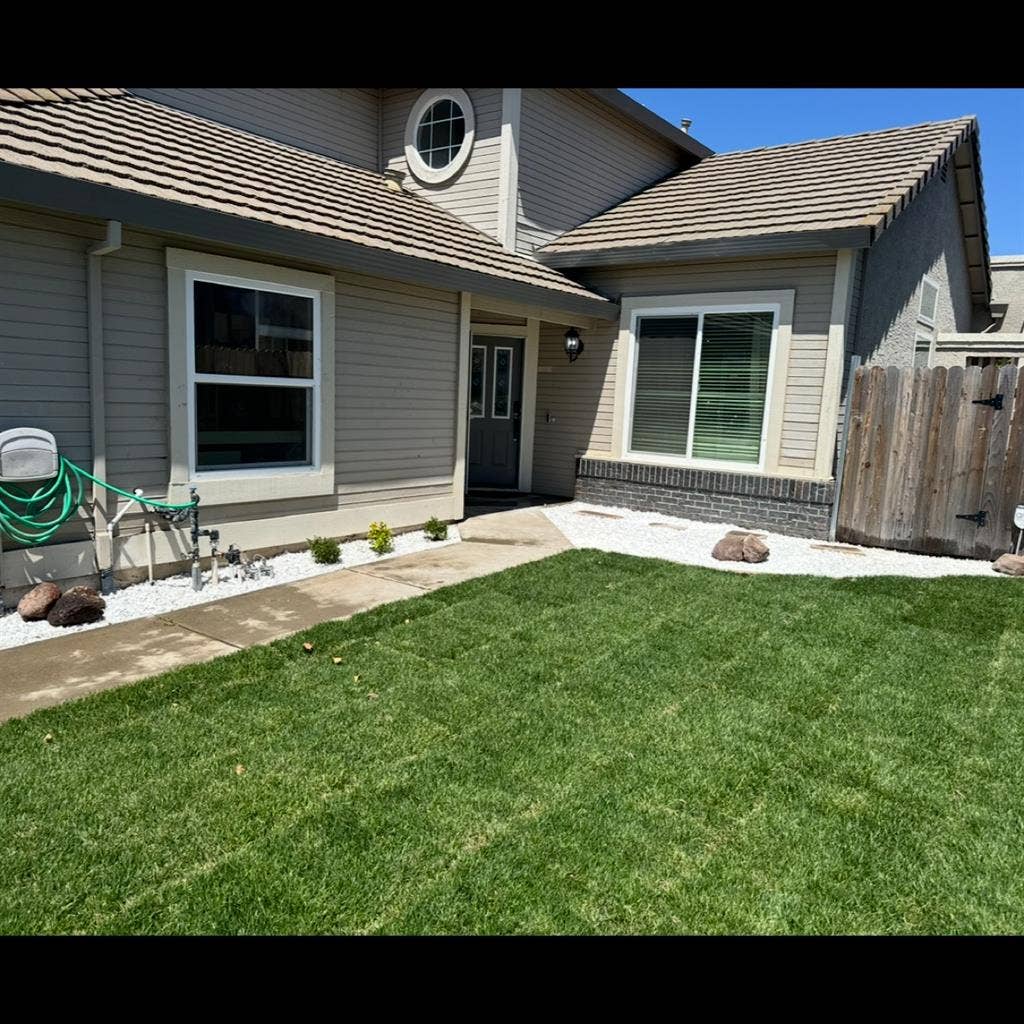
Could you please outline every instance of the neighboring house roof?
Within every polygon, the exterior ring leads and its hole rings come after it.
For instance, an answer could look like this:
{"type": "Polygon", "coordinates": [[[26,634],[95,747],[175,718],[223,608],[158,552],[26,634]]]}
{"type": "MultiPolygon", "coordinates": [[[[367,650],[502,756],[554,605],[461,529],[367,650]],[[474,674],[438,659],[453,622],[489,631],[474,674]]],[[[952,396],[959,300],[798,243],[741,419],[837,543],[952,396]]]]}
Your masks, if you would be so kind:
{"type": "MultiPolygon", "coordinates": [[[[869,246],[967,140],[977,138],[977,121],[972,115],[953,120],[759,149],[713,155],[635,195],[540,248],[537,257],[552,266],[577,266],[643,260],[869,246]]],[[[972,276],[972,292],[986,291],[987,247],[984,242],[984,219],[978,183],[974,231],[965,230],[965,236],[976,240],[973,253],[968,246],[969,263],[979,271],[972,276]]],[[[961,188],[961,202],[971,203],[961,188]]]]}
{"type": "Polygon", "coordinates": [[[506,251],[494,240],[429,200],[390,187],[379,174],[213,122],[116,90],[33,90],[0,91],[0,195],[30,203],[43,193],[44,182],[60,179],[63,196],[75,195],[78,211],[127,220],[133,210],[151,217],[135,223],[197,235],[195,209],[217,220],[223,242],[258,246],[273,228],[276,240],[298,252],[292,231],[318,242],[323,263],[344,256],[359,269],[385,274],[400,266],[414,272],[417,260],[429,264],[438,284],[520,297],[527,288],[532,299],[563,310],[610,317],[617,307],[566,276],[530,258],[506,251]],[[260,235],[253,232],[253,222],[265,227],[260,235]]]}
{"type": "Polygon", "coordinates": [[[714,151],[678,127],[672,124],[632,98],[619,89],[605,89],[594,88],[586,90],[607,105],[646,127],[691,155],[701,159],[712,155],[714,151]]]}

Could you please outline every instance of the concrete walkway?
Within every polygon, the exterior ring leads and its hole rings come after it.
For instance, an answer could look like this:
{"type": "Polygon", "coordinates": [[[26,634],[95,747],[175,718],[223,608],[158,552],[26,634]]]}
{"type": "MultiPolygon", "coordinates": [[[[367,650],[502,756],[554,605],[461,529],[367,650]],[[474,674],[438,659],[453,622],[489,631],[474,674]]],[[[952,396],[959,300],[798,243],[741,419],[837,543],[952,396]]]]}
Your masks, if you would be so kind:
{"type": "Polygon", "coordinates": [[[178,613],[131,621],[0,651],[0,721],[95,692],[123,685],[179,666],[206,661],[252,645],[266,643],[330,620],[344,619],[362,611],[553,555],[572,546],[539,509],[520,509],[476,517],[459,525],[463,543],[424,551],[184,609],[178,613]]]}

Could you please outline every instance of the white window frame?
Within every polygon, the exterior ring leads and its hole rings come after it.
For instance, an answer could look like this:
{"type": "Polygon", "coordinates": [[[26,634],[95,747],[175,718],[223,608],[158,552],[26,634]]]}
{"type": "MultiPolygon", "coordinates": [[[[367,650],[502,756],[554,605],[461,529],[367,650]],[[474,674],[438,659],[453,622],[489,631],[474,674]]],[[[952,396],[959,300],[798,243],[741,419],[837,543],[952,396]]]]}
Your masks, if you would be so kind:
{"type": "Polygon", "coordinates": [[[494,368],[491,393],[491,418],[505,420],[511,419],[513,385],[514,379],[514,349],[510,346],[494,346],[494,368]],[[503,416],[496,413],[497,384],[498,380],[498,352],[508,352],[509,358],[509,365],[507,413],[503,416]]]}
{"type": "Polygon", "coordinates": [[[475,136],[475,114],[468,94],[463,89],[427,89],[413,105],[407,119],[405,134],[405,157],[410,171],[421,182],[433,185],[444,184],[456,176],[467,162],[473,147],[475,136]],[[420,155],[416,143],[420,120],[431,106],[437,102],[446,98],[461,107],[465,126],[464,138],[459,150],[448,164],[440,168],[434,168],[427,165],[420,155]]]}
{"type": "Polygon", "coordinates": [[[627,378],[629,383],[625,394],[623,429],[625,460],[685,467],[736,472],[764,472],[773,392],[782,305],[778,302],[759,303],[705,304],[686,306],[658,306],[634,308],[631,313],[628,335],[627,378]],[[633,418],[639,346],[637,335],[639,321],[646,317],[698,316],[698,323],[694,354],[694,367],[687,434],[687,451],[691,454],[699,385],[704,315],[708,313],[731,313],[736,312],[770,312],[773,316],[763,415],[757,463],[706,459],[634,450],[632,446],[633,418]]]}
{"type": "Polygon", "coordinates": [[[331,495],[335,494],[335,278],[330,275],[195,251],[166,248],[170,462],[167,495],[169,501],[188,501],[190,487],[196,487],[205,506],[226,505],[331,495]],[[309,387],[306,379],[250,377],[221,374],[195,374],[194,282],[198,280],[288,294],[314,297],[314,376],[310,431],[311,465],[249,468],[196,470],[195,386],[197,382],[309,387]]]}
{"type": "Polygon", "coordinates": [[[188,405],[189,480],[197,485],[208,480],[236,479],[240,476],[251,477],[275,477],[284,475],[317,473],[321,467],[321,316],[319,291],[248,278],[188,270],[185,275],[186,286],[188,405]],[[308,298],[313,301],[313,378],[291,378],[202,373],[195,370],[195,285],[198,281],[253,291],[262,291],[308,298]],[[310,463],[270,467],[236,467],[228,469],[201,469],[198,465],[197,384],[237,385],[298,388],[311,393],[309,432],[310,463]]]}
{"type": "Polygon", "coordinates": [[[487,395],[486,383],[487,375],[487,346],[473,343],[471,347],[470,378],[470,419],[481,419],[486,417],[487,411],[486,401],[487,395]],[[478,349],[483,352],[483,364],[481,398],[481,412],[477,414],[472,413],[472,356],[478,349]]]}
{"type": "Polygon", "coordinates": [[[941,291],[939,283],[926,274],[922,279],[919,289],[919,298],[917,316],[917,321],[930,327],[935,328],[941,291]],[[923,302],[926,284],[935,290],[935,317],[930,318],[924,315],[923,311],[923,302]]]}

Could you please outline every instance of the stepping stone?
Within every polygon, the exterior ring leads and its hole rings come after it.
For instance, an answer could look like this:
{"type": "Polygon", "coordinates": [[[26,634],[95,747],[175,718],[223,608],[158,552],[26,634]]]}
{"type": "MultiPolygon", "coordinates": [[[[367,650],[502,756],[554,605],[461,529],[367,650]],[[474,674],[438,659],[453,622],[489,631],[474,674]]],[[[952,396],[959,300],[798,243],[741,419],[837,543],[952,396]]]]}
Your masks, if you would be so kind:
{"type": "Polygon", "coordinates": [[[850,546],[837,544],[818,543],[809,545],[812,550],[831,551],[845,555],[864,556],[865,552],[859,548],[850,546]]]}
{"type": "Polygon", "coordinates": [[[759,532],[739,530],[732,530],[727,532],[726,536],[737,536],[741,537],[750,536],[760,539],[765,539],[768,534],[759,532]]]}
{"type": "Polygon", "coordinates": [[[597,517],[616,520],[620,520],[624,517],[620,515],[587,510],[577,510],[576,515],[597,517]]]}
{"type": "Polygon", "coordinates": [[[652,522],[646,525],[648,525],[652,527],[665,528],[678,531],[685,531],[688,526],[664,522],[652,522]]]}

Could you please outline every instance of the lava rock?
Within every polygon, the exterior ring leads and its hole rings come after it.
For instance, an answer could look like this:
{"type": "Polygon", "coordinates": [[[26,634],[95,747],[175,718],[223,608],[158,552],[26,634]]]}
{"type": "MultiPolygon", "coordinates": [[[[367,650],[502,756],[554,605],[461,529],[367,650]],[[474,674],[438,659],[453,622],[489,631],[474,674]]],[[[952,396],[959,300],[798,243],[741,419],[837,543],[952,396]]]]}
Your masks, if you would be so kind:
{"type": "Polygon", "coordinates": [[[17,606],[17,610],[23,621],[38,621],[46,618],[51,609],[62,595],[61,587],[51,582],[44,582],[37,585],[23,596],[17,606]]]}
{"type": "Polygon", "coordinates": [[[737,531],[729,531],[715,546],[712,552],[712,557],[718,560],[731,561],[744,561],[750,563],[757,563],[765,561],[769,555],[769,548],[757,537],[751,534],[737,531]]]}
{"type": "Polygon", "coordinates": [[[1024,576],[1024,556],[1015,555],[1007,553],[999,556],[992,564],[992,569],[997,572],[1012,576],[1024,576]]]}
{"type": "Polygon", "coordinates": [[[57,627],[67,627],[95,622],[103,618],[106,601],[92,588],[81,586],[71,588],[60,597],[47,616],[48,624],[57,627]]]}

